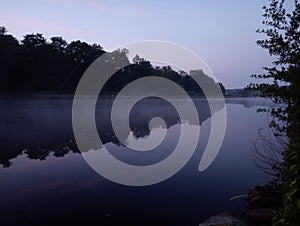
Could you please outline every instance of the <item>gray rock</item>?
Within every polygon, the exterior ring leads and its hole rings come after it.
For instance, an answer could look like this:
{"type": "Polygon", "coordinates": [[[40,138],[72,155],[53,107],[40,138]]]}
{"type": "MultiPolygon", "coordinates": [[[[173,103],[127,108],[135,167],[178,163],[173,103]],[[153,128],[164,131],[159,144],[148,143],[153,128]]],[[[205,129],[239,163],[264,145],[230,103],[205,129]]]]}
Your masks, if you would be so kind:
{"type": "Polygon", "coordinates": [[[246,224],[239,219],[230,215],[227,213],[220,213],[220,214],[213,216],[209,218],[204,222],[198,225],[201,226],[245,226],[246,224]]]}

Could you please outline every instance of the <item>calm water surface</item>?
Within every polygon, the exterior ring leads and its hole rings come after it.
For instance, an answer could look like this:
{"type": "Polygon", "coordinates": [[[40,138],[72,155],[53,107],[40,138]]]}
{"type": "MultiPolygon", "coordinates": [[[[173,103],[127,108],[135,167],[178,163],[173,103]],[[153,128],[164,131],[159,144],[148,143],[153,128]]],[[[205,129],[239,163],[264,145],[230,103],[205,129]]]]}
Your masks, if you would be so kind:
{"type": "MultiPolygon", "coordinates": [[[[130,187],[111,182],[98,175],[85,161],[77,149],[72,130],[71,117],[72,98],[46,98],[0,99],[0,225],[81,225],[85,224],[110,225],[197,225],[210,215],[222,212],[241,213],[244,208],[244,199],[230,201],[230,198],[236,195],[246,194],[250,186],[266,183],[271,178],[261,172],[253,162],[251,146],[258,136],[258,129],[267,127],[267,117],[263,114],[257,114],[256,110],[262,106],[269,106],[271,103],[261,99],[247,98],[226,100],[227,120],[227,128],[224,141],[218,156],[209,168],[203,172],[198,172],[198,166],[206,144],[210,130],[210,114],[206,100],[194,99],[199,113],[201,124],[200,141],[190,161],[174,176],[163,182],[154,185],[142,187],[130,187]]],[[[99,134],[104,144],[115,157],[127,163],[138,165],[146,165],[161,161],[168,156],[176,145],[180,132],[177,113],[171,105],[164,101],[152,98],[139,101],[132,110],[129,121],[132,133],[124,133],[123,141],[145,138],[151,132],[148,126],[149,120],[158,115],[166,121],[167,135],[163,142],[155,149],[147,153],[133,152],[124,147],[114,135],[109,119],[112,100],[106,99],[98,103],[96,111],[96,121],[99,134]]],[[[187,126],[195,126],[193,122],[186,122],[187,126]]],[[[162,128],[153,128],[158,132],[162,128]]],[[[118,128],[122,131],[122,124],[118,128]]]]}

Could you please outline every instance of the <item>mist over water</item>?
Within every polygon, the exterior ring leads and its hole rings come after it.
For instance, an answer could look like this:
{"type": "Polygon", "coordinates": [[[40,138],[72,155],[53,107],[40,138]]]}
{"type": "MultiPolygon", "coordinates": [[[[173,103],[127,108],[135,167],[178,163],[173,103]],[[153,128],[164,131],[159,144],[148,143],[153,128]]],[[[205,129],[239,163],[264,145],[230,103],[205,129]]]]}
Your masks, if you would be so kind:
{"type": "MultiPolygon", "coordinates": [[[[165,221],[166,223],[196,225],[210,215],[224,211],[236,213],[242,212],[244,207],[243,199],[229,201],[233,196],[247,193],[248,188],[254,184],[262,184],[270,180],[269,176],[262,173],[253,162],[251,146],[258,136],[258,129],[263,128],[267,130],[268,122],[265,114],[257,114],[256,110],[262,106],[269,106],[270,102],[254,98],[240,98],[226,99],[227,127],[225,138],[218,156],[208,169],[202,172],[198,172],[198,166],[209,136],[211,115],[206,99],[194,98],[193,100],[199,114],[200,126],[200,139],[195,152],[190,161],[177,174],[165,181],[154,185],[142,187],[132,187],[120,185],[107,180],[94,172],[84,160],[75,143],[72,127],[72,99],[59,97],[46,98],[0,99],[0,164],[4,167],[0,168],[0,195],[1,199],[0,216],[4,225],[23,222],[28,224],[47,223],[85,223],[97,221],[104,224],[124,223],[142,225],[165,221]]],[[[114,157],[124,162],[135,165],[148,165],[161,161],[171,154],[178,141],[181,125],[193,132],[195,122],[187,121],[180,125],[177,112],[169,103],[159,98],[147,98],[138,102],[131,111],[129,119],[131,133],[122,132],[123,125],[119,124],[116,128],[123,136],[116,138],[110,120],[110,111],[113,101],[110,97],[98,101],[95,118],[99,135],[104,145],[114,157]],[[151,133],[161,135],[165,133],[165,137],[161,143],[151,151],[143,152],[132,151],[120,143],[135,143],[142,139],[146,139],[151,133]],[[165,127],[153,124],[149,129],[149,123],[153,117],[161,117],[165,122],[165,127]]],[[[96,150],[86,150],[86,155],[92,155],[96,150]]],[[[178,99],[178,104],[186,104],[183,100],[178,99]]],[[[121,111],[118,117],[122,117],[121,111]]]]}

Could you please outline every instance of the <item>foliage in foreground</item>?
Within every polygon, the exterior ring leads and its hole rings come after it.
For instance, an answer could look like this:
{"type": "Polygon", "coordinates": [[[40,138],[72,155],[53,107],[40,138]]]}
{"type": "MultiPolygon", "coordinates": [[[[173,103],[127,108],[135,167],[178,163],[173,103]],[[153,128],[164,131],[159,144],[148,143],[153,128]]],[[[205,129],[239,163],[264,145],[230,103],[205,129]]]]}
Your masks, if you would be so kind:
{"type": "Polygon", "coordinates": [[[282,152],[283,158],[281,165],[281,172],[279,176],[282,181],[283,191],[283,207],[274,219],[274,225],[300,225],[300,189],[299,185],[300,181],[300,5],[298,0],[294,0],[292,6],[290,1],[280,0],[269,0],[269,4],[263,7],[264,11],[263,15],[264,19],[263,24],[266,29],[260,29],[256,32],[266,35],[266,39],[257,41],[257,44],[269,51],[270,56],[275,56],[275,60],[272,67],[265,67],[266,74],[253,75],[253,77],[263,81],[255,84],[250,84],[249,88],[260,91],[261,97],[271,98],[277,106],[267,110],[273,118],[269,126],[274,130],[275,136],[287,136],[288,140],[287,149],[282,152]],[[265,81],[273,81],[270,83],[265,81]]]}

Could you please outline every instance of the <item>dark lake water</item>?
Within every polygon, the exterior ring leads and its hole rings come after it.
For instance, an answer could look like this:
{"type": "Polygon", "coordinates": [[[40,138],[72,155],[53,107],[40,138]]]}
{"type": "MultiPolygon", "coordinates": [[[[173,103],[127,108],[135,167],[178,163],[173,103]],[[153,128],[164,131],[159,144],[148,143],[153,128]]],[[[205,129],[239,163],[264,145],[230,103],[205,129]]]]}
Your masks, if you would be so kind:
{"type": "MultiPolygon", "coordinates": [[[[258,136],[258,129],[267,127],[268,123],[266,114],[257,114],[256,110],[263,106],[270,106],[271,103],[262,99],[248,98],[226,99],[227,123],[226,134],[219,153],[209,168],[202,172],[197,171],[209,135],[211,122],[211,115],[206,101],[202,99],[194,99],[200,117],[201,131],[198,145],[190,161],[174,176],[160,183],[148,186],[136,187],[121,185],[110,181],[97,174],[86,162],[78,150],[73,134],[72,125],[72,99],[58,97],[40,98],[0,99],[0,225],[191,225],[197,225],[210,215],[225,211],[238,214],[244,211],[244,198],[229,201],[233,196],[246,194],[250,186],[267,183],[271,178],[259,170],[253,161],[254,156],[251,152],[251,146],[258,136]]],[[[181,127],[175,110],[167,102],[154,98],[141,101],[134,106],[129,121],[132,133],[124,134],[123,141],[117,139],[109,121],[112,100],[106,99],[98,103],[96,110],[97,129],[103,143],[115,157],[130,164],[146,165],[161,161],[169,155],[176,144],[181,127]],[[146,137],[152,132],[160,133],[163,128],[154,128],[151,132],[148,126],[149,120],[155,116],[161,116],[166,122],[166,136],[163,142],[150,153],[134,153],[119,143],[124,141],[131,142],[146,137]]],[[[196,126],[191,122],[187,122],[185,126],[196,126]]]]}

